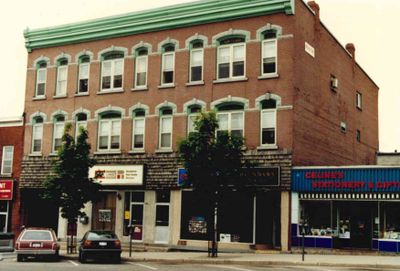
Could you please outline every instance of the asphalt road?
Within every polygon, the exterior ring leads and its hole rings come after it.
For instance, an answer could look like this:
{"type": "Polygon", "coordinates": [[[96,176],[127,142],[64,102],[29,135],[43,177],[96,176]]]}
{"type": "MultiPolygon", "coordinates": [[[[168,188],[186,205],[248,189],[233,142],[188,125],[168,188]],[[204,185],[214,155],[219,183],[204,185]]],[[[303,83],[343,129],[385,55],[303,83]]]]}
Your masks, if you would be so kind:
{"type": "MultiPolygon", "coordinates": [[[[123,262],[120,264],[113,264],[105,262],[93,262],[82,264],[74,260],[61,260],[57,262],[51,262],[35,260],[34,259],[24,262],[17,262],[14,255],[5,255],[0,262],[0,270],[3,271],[78,271],[82,270],[89,271],[152,271],[156,270],[163,271],[247,271],[379,271],[394,271],[394,269],[388,269],[384,270],[380,269],[363,269],[347,268],[327,267],[315,266],[317,267],[293,266],[271,266],[261,267],[232,265],[186,264],[178,264],[174,265],[170,264],[165,264],[146,262],[123,262]]],[[[0,254],[0,259],[2,258],[0,254]]]]}

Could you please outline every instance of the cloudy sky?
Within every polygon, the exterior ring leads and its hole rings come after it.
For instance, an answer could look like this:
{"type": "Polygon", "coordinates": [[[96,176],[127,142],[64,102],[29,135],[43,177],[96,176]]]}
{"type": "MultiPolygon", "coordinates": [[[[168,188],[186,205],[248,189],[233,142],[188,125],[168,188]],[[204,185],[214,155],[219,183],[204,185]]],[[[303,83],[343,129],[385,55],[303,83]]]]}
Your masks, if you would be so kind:
{"type": "MultiPolygon", "coordinates": [[[[380,87],[379,108],[380,128],[380,151],[389,151],[400,150],[400,84],[397,80],[400,80],[400,37],[398,27],[400,23],[400,0],[316,0],[321,9],[321,20],[343,45],[350,42],[356,45],[356,60],[380,87]]],[[[191,1],[185,0],[151,0],[147,1],[117,0],[71,0],[67,1],[53,0],[15,0],[4,2],[0,14],[0,31],[2,38],[0,49],[2,53],[3,65],[0,66],[0,81],[4,83],[0,89],[0,118],[5,118],[22,115],[23,107],[27,53],[24,47],[23,30],[28,27],[33,28],[45,27],[124,13],[191,1]]]]}

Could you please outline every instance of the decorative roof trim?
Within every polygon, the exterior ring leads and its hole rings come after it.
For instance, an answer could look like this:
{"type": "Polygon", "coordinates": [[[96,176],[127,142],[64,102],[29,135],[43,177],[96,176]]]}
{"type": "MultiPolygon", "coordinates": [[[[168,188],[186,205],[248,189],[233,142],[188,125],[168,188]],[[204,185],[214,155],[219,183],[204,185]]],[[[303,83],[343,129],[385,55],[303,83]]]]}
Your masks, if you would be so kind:
{"type": "Polygon", "coordinates": [[[204,24],[265,15],[277,13],[283,13],[287,15],[293,15],[295,7],[294,0],[235,0],[209,1],[199,1],[131,13],[64,25],[54,27],[37,29],[32,30],[28,28],[24,31],[25,43],[26,49],[30,52],[35,49],[65,45],[132,35],[141,33],[145,33],[185,27],[204,24]]]}

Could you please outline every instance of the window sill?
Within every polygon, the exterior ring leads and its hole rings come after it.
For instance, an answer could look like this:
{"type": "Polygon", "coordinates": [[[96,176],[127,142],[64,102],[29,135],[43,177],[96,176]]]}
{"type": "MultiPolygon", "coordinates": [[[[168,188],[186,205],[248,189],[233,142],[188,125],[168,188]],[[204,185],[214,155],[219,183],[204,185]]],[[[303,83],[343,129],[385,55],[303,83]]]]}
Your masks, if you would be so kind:
{"type": "Polygon", "coordinates": [[[131,91],[144,91],[148,90],[148,87],[146,86],[142,86],[144,87],[136,87],[131,89],[131,91]]]}
{"type": "Polygon", "coordinates": [[[278,146],[276,145],[267,145],[263,146],[259,146],[258,145],[257,150],[277,150],[278,148],[278,146]]]}
{"type": "Polygon", "coordinates": [[[279,74],[275,73],[273,74],[266,74],[259,76],[258,77],[259,80],[272,79],[279,78],[279,74]]]}
{"type": "Polygon", "coordinates": [[[53,152],[49,154],[49,156],[53,156],[53,157],[58,155],[58,153],[57,152],[53,152]]]}
{"type": "Polygon", "coordinates": [[[238,78],[232,78],[222,79],[218,79],[213,81],[214,84],[224,83],[237,82],[241,82],[248,81],[248,78],[246,77],[242,77],[238,78]]]}
{"type": "Polygon", "coordinates": [[[38,100],[44,100],[48,97],[44,96],[37,96],[39,97],[34,97],[31,99],[35,101],[38,100]]]}
{"type": "Polygon", "coordinates": [[[89,93],[87,92],[85,93],[77,93],[74,95],[75,97],[84,96],[89,96],[89,93]]]}
{"type": "Polygon", "coordinates": [[[159,85],[158,88],[160,89],[175,88],[175,84],[173,83],[174,84],[169,84],[159,85]]]}
{"type": "Polygon", "coordinates": [[[127,153],[131,154],[144,154],[145,152],[145,150],[132,150],[127,153]]]}
{"type": "Polygon", "coordinates": [[[0,177],[9,178],[13,177],[12,176],[12,173],[2,173],[1,175],[0,173],[0,177]]]}
{"type": "Polygon", "coordinates": [[[39,157],[43,156],[42,153],[31,153],[27,155],[30,157],[39,157]]]}
{"type": "Polygon", "coordinates": [[[122,89],[113,89],[111,90],[101,90],[96,93],[99,95],[105,94],[120,93],[125,91],[122,89]]]}
{"type": "Polygon", "coordinates": [[[97,151],[93,153],[96,155],[101,155],[116,154],[120,154],[122,153],[121,150],[116,150],[114,151],[97,151]]]}
{"type": "Polygon", "coordinates": [[[205,85],[204,81],[192,81],[194,82],[190,82],[186,83],[186,86],[196,86],[205,85]]]}
{"type": "Polygon", "coordinates": [[[155,150],[155,153],[173,153],[173,150],[171,149],[159,149],[155,150]]]}
{"type": "Polygon", "coordinates": [[[67,95],[60,95],[56,96],[53,96],[53,99],[56,99],[67,98],[67,95]]]}

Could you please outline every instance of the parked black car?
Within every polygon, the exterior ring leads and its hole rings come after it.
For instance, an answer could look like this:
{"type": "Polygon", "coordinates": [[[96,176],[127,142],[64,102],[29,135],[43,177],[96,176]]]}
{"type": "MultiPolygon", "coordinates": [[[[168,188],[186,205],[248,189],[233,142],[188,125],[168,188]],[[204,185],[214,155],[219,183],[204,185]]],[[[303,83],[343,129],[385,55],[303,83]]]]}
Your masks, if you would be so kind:
{"type": "Polygon", "coordinates": [[[89,259],[109,259],[116,263],[121,263],[121,242],[115,233],[111,231],[102,231],[92,230],[87,232],[86,232],[84,236],[80,242],[79,251],[79,262],[84,263],[89,259]]]}

